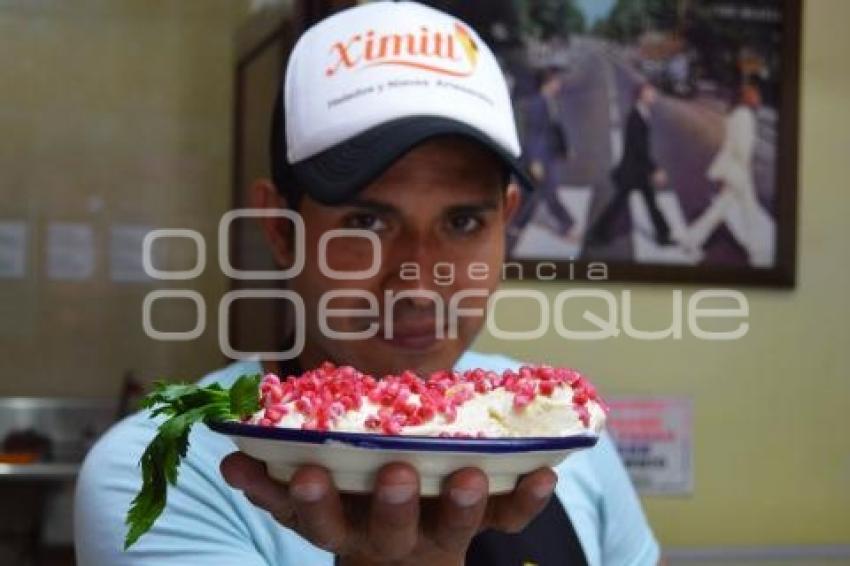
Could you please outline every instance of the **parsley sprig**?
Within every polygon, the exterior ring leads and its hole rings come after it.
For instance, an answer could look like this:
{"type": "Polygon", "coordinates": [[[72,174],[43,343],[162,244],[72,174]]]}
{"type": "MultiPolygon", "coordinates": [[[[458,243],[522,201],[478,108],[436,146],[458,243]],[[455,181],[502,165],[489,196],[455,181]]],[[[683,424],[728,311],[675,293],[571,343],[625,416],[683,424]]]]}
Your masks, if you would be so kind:
{"type": "Polygon", "coordinates": [[[124,545],[125,551],[148,531],[165,508],[168,484],[175,485],[181,460],[185,457],[189,446],[189,434],[192,426],[199,422],[210,423],[243,418],[251,415],[260,408],[259,392],[260,374],[240,376],[229,389],[218,384],[202,387],[190,384],[172,384],[157,382],[154,390],[142,400],[141,407],[150,410],[150,418],[167,417],[158,427],[157,433],[142,455],[140,461],[142,469],[142,487],[131,503],[125,521],[128,527],[124,545]]]}

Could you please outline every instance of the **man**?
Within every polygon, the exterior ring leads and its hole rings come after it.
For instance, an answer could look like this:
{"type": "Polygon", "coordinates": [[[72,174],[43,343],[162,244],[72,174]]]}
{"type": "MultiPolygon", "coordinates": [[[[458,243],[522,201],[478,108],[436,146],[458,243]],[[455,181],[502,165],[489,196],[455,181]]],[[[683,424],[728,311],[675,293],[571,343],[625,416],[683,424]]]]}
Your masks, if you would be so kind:
{"type": "Polygon", "coordinates": [[[574,232],[575,221],[558,196],[558,188],[561,183],[561,176],[559,169],[569,156],[569,142],[560,117],[560,103],[559,99],[563,86],[562,70],[558,68],[548,67],[539,71],[537,75],[538,90],[534,95],[529,97],[526,108],[524,160],[528,165],[532,177],[537,184],[537,190],[533,198],[523,206],[511,229],[518,236],[532,218],[541,199],[557,223],[556,234],[574,241],[578,237],[574,232]]]}
{"type": "MultiPolygon", "coordinates": [[[[507,91],[493,56],[472,31],[450,16],[413,3],[365,5],[337,14],[304,33],[291,54],[272,134],[273,181],[259,179],[253,188],[257,202],[269,212],[293,207],[303,218],[307,259],[299,274],[287,282],[314,315],[326,291],[355,291],[330,305],[350,312],[332,319],[334,332],[356,333],[386,319],[351,315],[365,305],[357,293],[409,295],[397,301],[390,315],[394,331],[356,340],[332,339],[312,315],[293,330],[306,336],[302,353],[278,370],[286,374],[330,360],[352,365],[376,375],[412,368],[423,371],[449,367],[503,369],[517,364],[509,359],[466,351],[484,321],[479,317],[461,317],[457,335],[443,337],[435,326],[438,313],[434,296],[448,298],[461,291],[480,289],[486,293],[463,303],[464,307],[482,306],[498,282],[506,226],[518,203],[518,187],[507,184],[507,170],[518,172],[519,150],[507,91]],[[377,271],[360,280],[331,278],[320,267],[315,251],[322,235],[339,228],[372,232],[382,243],[377,271]],[[449,285],[438,284],[429,274],[440,261],[457,266],[458,275],[449,285]],[[466,269],[473,261],[491,268],[483,275],[466,269]],[[422,278],[404,275],[411,266],[420,266],[422,278]]],[[[325,469],[304,465],[286,486],[269,479],[262,464],[236,452],[233,442],[202,427],[194,431],[177,486],[169,491],[167,508],[154,527],[127,552],[122,551],[124,513],[140,482],[137,459],[154,434],[155,423],[142,413],[123,421],[98,442],[86,459],[78,484],[75,524],[79,565],[203,565],[430,564],[655,564],[659,550],[610,440],[604,436],[595,448],[572,456],[556,470],[541,469],[524,477],[510,494],[487,498],[487,478],[476,468],[461,469],[449,478],[439,499],[420,499],[416,469],[398,463],[381,468],[371,496],[339,495],[325,469]]],[[[362,237],[338,237],[327,246],[327,266],[342,272],[366,270],[373,264],[372,245],[362,237]]],[[[288,222],[270,216],[261,221],[271,249],[282,269],[297,263],[297,233],[288,222]]],[[[239,362],[201,380],[229,385],[239,375],[263,370],[258,362],[239,362]]]]}
{"type": "Polygon", "coordinates": [[[657,91],[648,83],[643,83],[636,88],[635,103],[628,116],[622,158],[611,174],[616,187],[615,196],[599,216],[588,233],[590,243],[608,243],[611,239],[611,229],[614,221],[627,204],[627,200],[632,190],[640,191],[646,204],[654,227],[656,242],[660,245],[674,245],[673,241],[670,237],[670,229],[656,201],[654,188],[666,185],[667,173],[656,165],[651,155],[649,121],[651,109],[657,99],[657,91]]]}
{"type": "Polygon", "coordinates": [[[725,120],[725,131],[722,143],[706,174],[709,179],[719,185],[719,191],[709,206],[691,223],[682,239],[683,246],[697,257],[701,257],[703,247],[710,236],[725,222],[736,240],[746,252],[750,265],[758,267],[771,266],[773,259],[769,243],[769,233],[759,230],[759,220],[766,215],[758,201],[753,173],[753,160],[757,139],[757,123],[756,112],[761,103],[761,94],[754,84],[746,83],[741,86],[736,104],[725,120]],[[739,222],[734,221],[736,212],[739,216],[739,222]]]}

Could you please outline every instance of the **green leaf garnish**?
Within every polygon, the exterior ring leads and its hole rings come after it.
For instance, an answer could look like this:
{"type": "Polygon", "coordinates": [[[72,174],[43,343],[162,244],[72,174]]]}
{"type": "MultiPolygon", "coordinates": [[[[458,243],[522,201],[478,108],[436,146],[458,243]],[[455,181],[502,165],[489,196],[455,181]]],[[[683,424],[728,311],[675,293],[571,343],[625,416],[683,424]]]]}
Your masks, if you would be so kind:
{"type": "Polygon", "coordinates": [[[246,418],[260,409],[259,386],[261,375],[241,375],[228,390],[217,384],[205,387],[189,384],[172,384],[157,382],[154,390],[140,402],[142,408],[150,409],[152,418],[163,416],[168,417],[159,425],[157,434],[144,451],[139,463],[142,468],[142,487],[131,503],[125,521],[128,527],[124,545],[125,550],[131,546],[145,533],[149,530],[165,508],[168,484],[174,485],[177,480],[179,466],[189,447],[189,434],[193,425],[199,422],[209,423],[246,418]]]}

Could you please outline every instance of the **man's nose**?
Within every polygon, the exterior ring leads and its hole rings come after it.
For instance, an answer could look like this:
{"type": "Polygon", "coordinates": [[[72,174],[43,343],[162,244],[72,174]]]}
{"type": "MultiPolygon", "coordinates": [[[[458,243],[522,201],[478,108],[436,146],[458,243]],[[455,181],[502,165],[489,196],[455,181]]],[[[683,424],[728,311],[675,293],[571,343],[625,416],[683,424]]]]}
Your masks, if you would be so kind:
{"type": "MultiPolygon", "coordinates": [[[[391,255],[391,264],[386,283],[386,287],[395,291],[421,291],[425,294],[442,290],[435,280],[434,273],[435,265],[442,260],[439,246],[434,242],[423,236],[412,236],[405,239],[391,255]]],[[[426,305],[430,301],[425,296],[412,298],[418,304],[426,305]]]]}

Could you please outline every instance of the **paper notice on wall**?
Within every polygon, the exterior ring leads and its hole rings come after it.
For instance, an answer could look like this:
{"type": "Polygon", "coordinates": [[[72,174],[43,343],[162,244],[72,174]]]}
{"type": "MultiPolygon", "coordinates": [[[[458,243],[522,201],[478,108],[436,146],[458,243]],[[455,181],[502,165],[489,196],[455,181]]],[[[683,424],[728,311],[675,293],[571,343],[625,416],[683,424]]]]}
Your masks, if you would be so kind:
{"type": "Polygon", "coordinates": [[[152,278],[147,275],[143,266],[143,243],[145,235],[154,228],[142,225],[119,224],[111,227],[109,248],[110,262],[110,277],[112,281],[125,283],[144,282],[151,282],[152,278]]]}
{"type": "Polygon", "coordinates": [[[93,229],[89,224],[79,223],[54,222],[47,227],[47,246],[46,250],[47,272],[47,278],[55,280],[67,280],[78,281],[88,279],[93,275],[95,266],[95,246],[93,229]]]}
{"type": "Polygon", "coordinates": [[[692,415],[692,403],[690,399],[678,397],[621,397],[607,400],[611,408],[608,423],[608,429],[615,441],[624,463],[635,486],[641,493],[673,495],[690,494],[693,490],[692,415]]]}
{"type": "Polygon", "coordinates": [[[0,221],[0,279],[17,279],[25,277],[26,273],[27,231],[27,224],[22,221],[0,221]]]}

